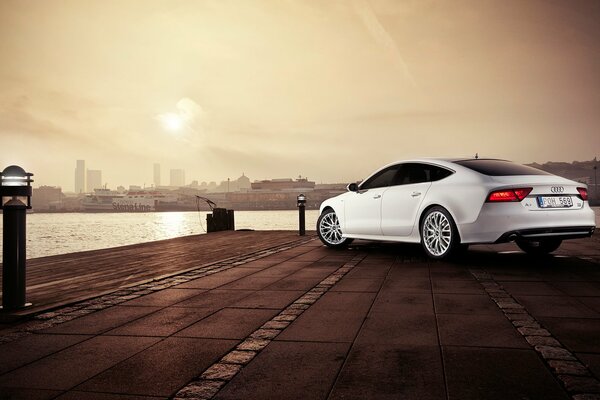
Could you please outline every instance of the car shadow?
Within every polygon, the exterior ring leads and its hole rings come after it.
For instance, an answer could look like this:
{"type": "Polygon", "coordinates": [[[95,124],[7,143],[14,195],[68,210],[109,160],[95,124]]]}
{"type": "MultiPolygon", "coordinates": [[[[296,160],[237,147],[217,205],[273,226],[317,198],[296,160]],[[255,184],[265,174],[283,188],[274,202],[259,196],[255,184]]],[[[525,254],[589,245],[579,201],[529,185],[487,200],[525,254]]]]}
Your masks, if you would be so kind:
{"type": "Polygon", "coordinates": [[[368,256],[392,258],[400,262],[411,262],[432,265],[451,265],[471,269],[518,270],[539,271],[560,270],[592,267],[597,268],[597,264],[580,258],[575,255],[553,254],[538,256],[530,255],[521,251],[514,244],[506,244],[498,246],[480,245],[471,246],[467,251],[448,260],[432,260],[426,256],[420,244],[414,244],[382,242],[374,242],[357,240],[350,245],[350,249],[367,253],[368,256]]]}

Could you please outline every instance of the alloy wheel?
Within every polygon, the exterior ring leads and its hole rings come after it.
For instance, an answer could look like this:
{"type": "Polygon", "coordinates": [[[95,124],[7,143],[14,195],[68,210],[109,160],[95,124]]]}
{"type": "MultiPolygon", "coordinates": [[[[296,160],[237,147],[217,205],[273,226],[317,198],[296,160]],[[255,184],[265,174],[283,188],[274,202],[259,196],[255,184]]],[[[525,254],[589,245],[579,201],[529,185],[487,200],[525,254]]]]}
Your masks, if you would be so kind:
{"type": "Polygon", "coordinates": [[[330,212],[322,216],[319,226],[319,231],[322,238],[329,244],[333,245],[337,245],[341,244],[344,240],[340,226],[339,221],[335,212],[330,212]]]}
{"type": "Polygon", "coordinates": [[[422,233],[426,250],[434,256],[442,256],[449,250],[452,239],[452,228],[451,223],[447,217],[440,211],[435,211],[428,214],[423,224],[422,233]]]}

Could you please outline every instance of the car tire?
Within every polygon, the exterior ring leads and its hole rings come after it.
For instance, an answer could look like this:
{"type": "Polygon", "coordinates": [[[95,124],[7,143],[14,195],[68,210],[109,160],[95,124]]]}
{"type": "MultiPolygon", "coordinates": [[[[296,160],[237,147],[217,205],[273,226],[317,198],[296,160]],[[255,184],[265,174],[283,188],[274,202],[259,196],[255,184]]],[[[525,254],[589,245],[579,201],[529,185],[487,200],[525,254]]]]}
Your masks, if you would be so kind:
{"type": "Polygon", "coordinates": [[[436,206],[429,209],[423,217],[421,221],[420,231],[421,233],[421,243],[428,257],[435,259],[447,259],[460,252],[461,248],[466,250],[466,247],[461,247],[460,238],[455,224],[449,212],[441,206],[436,206]]]}
{"type": "Polygon", "coordinates": [[[317,223],[317,234],[322,243],[331,248],[344,248],[352,242],[352,239],[342,237],[342,233],[337,215],[333,209],[326,209],[319,217],[317,223]]]}
{"type": "Polygon", "coordinates": [[[562,239],[547,239],[533,240],[517,239],[515,242],[519,248],[528,254],[535,255],[545,255],[550,253],[558,249],[562,242],[562,239]]]}

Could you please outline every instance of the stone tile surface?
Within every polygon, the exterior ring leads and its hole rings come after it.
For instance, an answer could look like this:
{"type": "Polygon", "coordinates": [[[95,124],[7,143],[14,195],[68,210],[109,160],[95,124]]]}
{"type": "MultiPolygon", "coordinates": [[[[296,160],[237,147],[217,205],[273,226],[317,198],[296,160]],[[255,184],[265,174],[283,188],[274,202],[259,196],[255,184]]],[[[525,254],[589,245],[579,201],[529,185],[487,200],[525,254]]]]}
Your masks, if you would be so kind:
{"type": "Polygon", "coordinates": [[[119,305],[102,310],[58,325],[45,331],[49,333],[87,334],[100,334],[107,331],[152,313],[160,309],[159,307],[146,307],[138,306],[132,307],[119,305]]]}
{"type": "Polygon", "coordinates": [[[227,385],[218,393],[215,399],[229,399],[233,400],[244,399],[286,399],[290,400],[325,399],[331,389],[348,350],[350,344],[338,343],[282,342],[272,342],[247,366],[227,385]]]}
{"type": "Polygon", "coordinates": [[[13,387],[60,390],[68,390],[156,343],[160,339],[144,337],[129,337],[99,336],[76,345],[52,355],[34,363],[0,376],[0,387],[13,387]]]}
{"type": "Polygon", "coordinates": [[[490,349],[467,347],[444,347],[443,351],[448,390],[448,398],[459,400],[478,400],[482,399],[491,400],[526,399],[552,400],[557,399],[566,400],[570,398],[559,383],[545,367],[537,354],[532,350],[496,349],[490,349]]]}
{"type": "Polygon", "coordinates": [[[446,399],[444,384],[444,376],[441,356],[438,346],[400,346],[385,344],[358,344],[353,347],[342,369],[329,398],[333,400],[344,399],[374,399],[441,400],[446,399]]]}
{"type": "Polygon", "coordinates": [[[126,394],[148,396],[171,396],[176,391],[211,365],[223,354],[235,346],[238,341],[183,338],[173,338],[168,338],[123,362],[116,365],[75,388],[75,390],[126,394]]]}
{"type": "Polygon", "coordinates": [[[242,339],[246,337],[279,312],[278,310],[264,309],[225,308],[179,332],[176,336],[187,337],[213,338],[230,339],[242,339]]]}

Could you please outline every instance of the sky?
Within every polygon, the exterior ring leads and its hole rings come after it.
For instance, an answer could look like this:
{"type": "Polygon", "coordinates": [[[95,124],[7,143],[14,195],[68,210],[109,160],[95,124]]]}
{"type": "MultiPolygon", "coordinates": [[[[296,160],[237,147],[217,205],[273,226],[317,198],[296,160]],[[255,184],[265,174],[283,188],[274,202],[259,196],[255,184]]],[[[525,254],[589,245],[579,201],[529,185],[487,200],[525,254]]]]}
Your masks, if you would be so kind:
{"type": "Polygon", "coordinates": [[[252,180],[304,176],[319,183],[357,181],[390,161],[420,157],[496,157],[521,163],[584,160],[600,157],[600,1],[514,0],[169,0],[1,0],[0,5],[0,168],[15,163],[34,173],[35,185],[55,185],[72,192],[76,159],[85,159],[87,168],[102,170],[102,179],[110,187],[152,184],[154,163],[161,163],[162,183],[167,184],[170,169],[185,169],[186,181],[220,181],[245,175],[252,180]]]}

